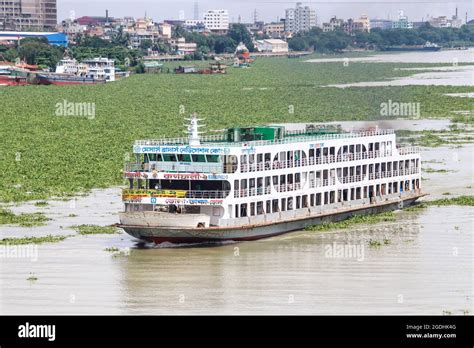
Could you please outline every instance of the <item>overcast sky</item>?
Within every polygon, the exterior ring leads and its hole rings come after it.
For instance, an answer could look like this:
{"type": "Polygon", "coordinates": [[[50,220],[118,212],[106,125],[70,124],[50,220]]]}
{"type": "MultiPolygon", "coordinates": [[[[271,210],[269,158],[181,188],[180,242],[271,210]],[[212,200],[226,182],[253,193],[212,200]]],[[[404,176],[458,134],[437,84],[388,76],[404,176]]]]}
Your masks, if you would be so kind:
{"type": "MultiPolygon", "coordinates": [[[[329,20],[330,17],[335,15],[341,18],[355,18],[364,13],[368,14],[370,18],[383,18],[396,19],[399,10],[403,10],[411,21],[421,21],[429,16],[454,15],[457,6],[459,10],[459,16],[464,20],[467,11],[469,20],[474,18],[474,10],[471,0],[333,0],[314,0],[301,3],[317,9],[318,24],[329,20]]],[[[73,13],[77,18],[86,15],[104,16],[107,8],[111,17],[121,17],[126,16],[143,17],[145,12],[156,21],[161,21],[165,19],[178,19],[183,17],[187,19],[194,19],[194,0],[138,0],[134,1],[116,0],[58,0],[58,20],[69,18],[73,13]]],[[[258,20],[273,21],[284,17],[285,9],[295,6],[296,1],[274,0],[199,0],[199,7],[200,17],[207,9],[228,9],[231,21],[237,21],[240,14],[243,22],[253,22],[253,13],[256,8],[258,15],[258,20]]]]}

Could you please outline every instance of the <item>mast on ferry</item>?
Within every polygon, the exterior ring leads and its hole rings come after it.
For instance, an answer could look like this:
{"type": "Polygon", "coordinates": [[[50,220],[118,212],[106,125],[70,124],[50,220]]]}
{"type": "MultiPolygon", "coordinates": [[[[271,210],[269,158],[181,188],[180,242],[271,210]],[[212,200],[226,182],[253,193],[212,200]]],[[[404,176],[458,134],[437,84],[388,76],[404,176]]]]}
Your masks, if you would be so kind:
{"type": "Polygon", "coordinates": [[[185,118],[185,120],[189,121],[189,124],[184,126],[187,127],[187,131],[184,132],[188,134],[189,144],[191,146],[199,146],[200,144],[200,136],[203,132],[199,131],[199,128],[203,127],[206,125],[201,125],[200,126],[199,121],[203,121],[205,119],[199,119],[196,113],[195,113],[191,115],[191,118],[185,118]]]}

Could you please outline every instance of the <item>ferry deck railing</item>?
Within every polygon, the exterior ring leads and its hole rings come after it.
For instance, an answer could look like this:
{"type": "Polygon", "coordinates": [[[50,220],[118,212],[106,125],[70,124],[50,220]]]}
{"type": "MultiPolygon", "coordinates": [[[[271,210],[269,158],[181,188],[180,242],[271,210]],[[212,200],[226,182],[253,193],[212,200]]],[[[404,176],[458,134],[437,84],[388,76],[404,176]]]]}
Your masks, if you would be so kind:
{"type": "MultiPolygon", "coordinates": [[[[388,129],[386,130],[380,130],[356,132],[331,134],[310,134],[305,131],[285,131],[286,136],[281,139],[272,140],[254,141],[228,142],[227,143],[225,134],[202,136],[200,139],[201,143],[200,147],[215,147],[219,146],[228,147],[240,147],[244,144],[250,144],[253,146],[263,146],[281,144],[285,144],[301,142],[305,142],[313,140],[332,140],[352,138],[376,136],[387,135],[396,133],[393,129],[388,129]]],[[[135,142],[135,145],[142,146],[159,146],[163,145],[167,146],[180,145],[189,145],[189,138],[171,138],[169,139],[161,139],[139,140],[135,142]]]]}
{"type": "MultiPolygon", "coordinates": [[[[240,163],[240,169],[241,173],[256,172],[261,171],[283,169],[337,163],[341,163],[360,160],[388,157],[392,156],[391,151],[368,151],[370,152],[349,153],[336,156],[334,155],[306,158],[295,160],[272,161],[248,163],[240,163]]],[[[142,171],[147,172],[158,171],[181,172],[197,172],[218,174],[227,173],[235,173],[238,167],[237,164],[209,163],[195,163],[185,164],[178,162],[154,162],[152,163],[127,163],[125,166],[125,172],[138,172],[142,171]]],[[[399,155],[416,154],[420,152],[420,147],[399,148],[399,155]]]]}

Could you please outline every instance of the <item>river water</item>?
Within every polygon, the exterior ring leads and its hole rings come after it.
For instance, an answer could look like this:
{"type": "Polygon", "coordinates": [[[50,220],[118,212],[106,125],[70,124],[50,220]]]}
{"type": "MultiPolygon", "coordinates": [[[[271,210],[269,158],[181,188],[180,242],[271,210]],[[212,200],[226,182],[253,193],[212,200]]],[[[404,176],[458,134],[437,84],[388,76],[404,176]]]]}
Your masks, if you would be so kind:
{"type": "Polygon", "coordinates": [[[329,85],[326,87],[336,87],[340,88],[353,87],[403,86],[414,85],[458,86],[474,86],[474,65],[464,65],[460,63],[474,63],[474,47],[467,50],[444,50],[437,52],[410,52],[391,54],[379,54],[367,57],[347,58],[328,58],[312,59],[306,62],[311,63],[334,62],[340,62],[346,65],[354,63],[422,63],[426,64],[441,63],[446,65],[442,67],[433,67],[399,68],[399,70],[412,70],[420,72],[413,75],[404,77],[394,78],[382,81],[369,81],[354,83],[329,85]]]}
{"type": "MultiPolygon", "coordinates": [[[[51,220],[46,226],[34,228],[0,226],[0,238],[29,236],[72,235],[62,242],[32,246],[24,257],[15,257],[4,249],[0,257],[0,314],[346,314],[473,314],[473,275],[473,208],[456,206],[431,207],[415,212],[397,211],[397,221],[368,225],[358,225],[349,229],[326,232],[301,231],[259,241],[218,245],[191,245],[184,247],[142,245],[126,234],[79,236],[70,227],[79,224],[111,225],[118,222],[118,213],[122,208],[119,187],[104,190],[94,190],[90,195],[70,201],[49,201],[47,207],[36,207],[32,202],[10,207],[15,213],[43,211],[51,220]],[[119,249],[115,253],[104,250],[111,247],[119,249]],[[375,240],[381,246],[370,246],[375,240]],[[38,279],[27,280],[32,275],[38,279]]],[[[474,194],[473,157],[474,145],[426,148],[422,154],[425,168],[448,170],[448,172],[423,172],[422,190],[431,194],[425,199],[474,194]]],[[[448,128],[450,122],[442,120],[403,120],[379,125],[388,128],[419,130],[448,128]]],[[[360,123],[342,123],[345,129],[359,127],[360,123]]]]}

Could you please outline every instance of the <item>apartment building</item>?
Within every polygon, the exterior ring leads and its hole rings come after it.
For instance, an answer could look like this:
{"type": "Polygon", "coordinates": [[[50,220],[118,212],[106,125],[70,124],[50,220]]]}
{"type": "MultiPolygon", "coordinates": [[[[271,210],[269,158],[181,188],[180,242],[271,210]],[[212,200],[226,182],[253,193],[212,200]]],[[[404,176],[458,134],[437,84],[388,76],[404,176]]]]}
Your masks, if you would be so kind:
{"type": "Polygon", "coordinates": [[[0,0],[0,29],[19,30],[35,29],[40,30],[50,30],[55,28],[57,24],[57,0],[0,0]]]}

